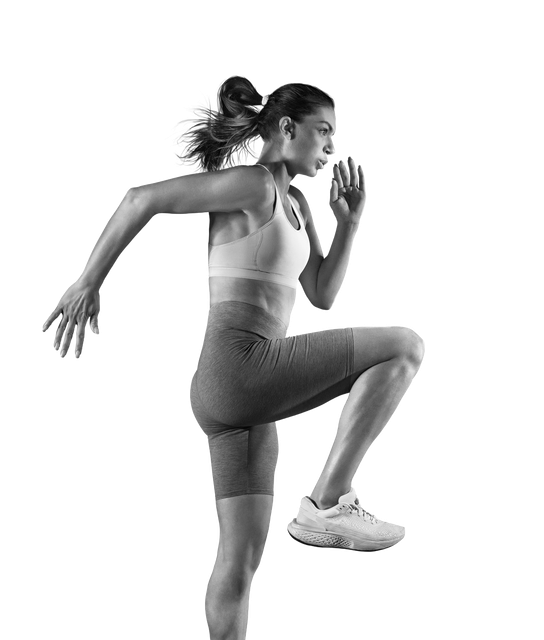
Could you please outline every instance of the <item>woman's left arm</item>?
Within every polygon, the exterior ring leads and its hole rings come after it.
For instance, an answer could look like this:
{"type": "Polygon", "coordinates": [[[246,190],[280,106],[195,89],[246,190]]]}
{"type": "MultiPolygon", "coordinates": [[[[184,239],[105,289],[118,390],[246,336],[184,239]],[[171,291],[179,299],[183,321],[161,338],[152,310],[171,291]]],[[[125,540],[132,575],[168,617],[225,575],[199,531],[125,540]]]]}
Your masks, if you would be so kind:
{"type": "Polygon", "coordinates": [[[342,161],[333,167],[334,175],[330,193],[330,205],[337,220],[337,229],[328,255],[324,258],[308,205],[300,191],[293,189],[295,195],[307,220],[306,228],[310,241],[311,251],[309,260],[299,279],[308,298],[313,305],[321,309],[330,309],[345,277],[352,246],[365,203],[364,177],[361,167],[357,168],[353,160],[348,158],[348,169],[342,161]]]}

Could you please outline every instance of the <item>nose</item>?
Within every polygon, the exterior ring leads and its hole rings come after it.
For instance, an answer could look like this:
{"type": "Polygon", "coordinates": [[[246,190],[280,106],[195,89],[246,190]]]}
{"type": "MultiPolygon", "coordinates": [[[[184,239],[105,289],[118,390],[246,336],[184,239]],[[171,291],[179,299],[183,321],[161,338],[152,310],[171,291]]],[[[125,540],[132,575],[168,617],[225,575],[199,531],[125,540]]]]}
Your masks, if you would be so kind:
{"type": "Polygon", "coordinates": [[[334,144],[333,144],[332,140],[330,140],[324,150],[327,155],[334,154],[335,152],[334,144]]]}

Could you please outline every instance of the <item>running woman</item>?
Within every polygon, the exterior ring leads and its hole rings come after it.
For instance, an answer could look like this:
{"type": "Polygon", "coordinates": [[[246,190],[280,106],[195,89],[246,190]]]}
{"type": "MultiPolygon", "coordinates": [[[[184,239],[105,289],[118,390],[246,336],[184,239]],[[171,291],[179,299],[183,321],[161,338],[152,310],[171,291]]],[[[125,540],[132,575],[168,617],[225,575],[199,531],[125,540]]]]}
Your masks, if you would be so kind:
{"type": "Polygon", "coordinates": [[[246,78],[231,77],[218,90],[219,111],[207,110],[187,134],[186,159],[200,162],[203,172],[130,189],[100,236],[81,277],[66,292],[44,326],[44,331],[62,314],[53,345],[65,357],[75,332],[75,356],[81,356],[87,320],[92,331],[98,334],[99,288],[122,251],[155,214],[209,212],[209,276],[210,308],[203,346],[190,389],[190,400],[196,420],[208,438],[220,535],[217,558],[207,591],[205,605],[210,637],[242,640],[246,634],[250,587],[261,559],[270,522],[278,447],[276,421],[313,409],[343,394],[348,394],[331,451],[311,494],[302,498],[298,514],[287,527],[291,537],[304,544],[367,551],[390,547],[404,538],[404,527],[382,521],[362,508],[351,482],[368,448],[387,423],[418,370],[424,354],[423,340],[412,330],[401,327],[376,328],[350,327],[286,337],[298,281],[312,304],[320,309],[330,309],[343,281],[365,202],[364,172],[351,158],[334,165],[329,204],[338,224],[329,253],[324,258],[307,200],[291,183],[298,174],[315,177],[334,153],[335,113],[333,99],[313,85],[286,84],[263,98],[246,78]],[[225,168],[232,155],[260,136],[264,142],[257,165],[225,168]]]}

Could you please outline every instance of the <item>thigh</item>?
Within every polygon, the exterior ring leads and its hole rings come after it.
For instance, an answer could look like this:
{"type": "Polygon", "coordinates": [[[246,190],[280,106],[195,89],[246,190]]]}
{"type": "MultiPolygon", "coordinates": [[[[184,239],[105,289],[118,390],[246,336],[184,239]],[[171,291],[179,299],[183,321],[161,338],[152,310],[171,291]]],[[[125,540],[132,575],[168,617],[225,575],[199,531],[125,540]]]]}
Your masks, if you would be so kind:
{"type": "Polygon", "coordinates": [[[412,330],[402,327],[352,327],[306,334],[284,339],[283,347],[289,354],[284,367],[279,366],[274,371],[278,392],[269,394],[276,404],[273,416],[277,420],[313,409],[341,395],[349,393],[356,379],[367,370],[376,365],[407,354],[417,346],[419,338],[412,330]]]}
{"type": "Polygon", "coordinates": [[[197,391],[203,407],[212,420],[233,427],[240,427],[271,423],[312,409],[343,393],[348,393],[353,383],[354,364],[353,359],[354,349],[352,328],[330,330],[287,337],[256,339],[255,333],[249,337],[240,336],[240,332],[228,330],[217,334],[205,342],[199,363],[196,380],[197,391]]]}
{"type": "Polygon", "coordinates": [[[278,457],[278,441],[276,423],[267,423],[245,427],[234,427],[223,425],[204,429],[208,436],[208,440],[216,500],[248,494],[266,494],[273,495],[275,471],[278,457]]]}
{"type": "Polygon", "coordinates": [[[350,391],[356,379],[365,371],[378,364],[417,350],[420,339],[412,330],[402,327],[350,327],[290,336],[255,339],[257,333],[248,338],[238,332],[225,331],[213,337],[204,346],[197,374],[197,385],[202,403],[214,420],[222,424],[237,427],[275,422],[310,410],[350,391]]]}

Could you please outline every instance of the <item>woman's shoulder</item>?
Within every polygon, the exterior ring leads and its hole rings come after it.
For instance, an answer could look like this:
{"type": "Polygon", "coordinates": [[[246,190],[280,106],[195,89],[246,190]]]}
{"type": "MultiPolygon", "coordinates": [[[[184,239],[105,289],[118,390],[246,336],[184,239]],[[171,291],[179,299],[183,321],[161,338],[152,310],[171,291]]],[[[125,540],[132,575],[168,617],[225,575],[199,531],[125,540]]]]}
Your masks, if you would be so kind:
{"type": "Polygon", "coordinates": [[[275,185],[273,177],[266,169],[257,165],[240,165],[207,173],[209,184],[209,191],[217,193],[218,199],[217,206],[209,210],[215,213],[225,211],[238,210],[247,211],[259,211],[264,208],[268,209],[275,200],[275,185]]]}
{"type": "Polygon", "coordinates": [[[271,173],[262,165],[254,164],[256,165],[239,165],[211,172],[219,175],[228,176],[233,179],[236,178],[258,184],[270,184],[274,185],[274,179],[271,173]]]}
{"type": "Polygon", "coordinates": [[[218,174],[222,174],[223,179],[229,182],[233,188],[244,190],[250,195],[260,202],[268,200],[274,200],[275,196],[275,184],[273,176],[264,166],[257,165],[241,165],[217,171],[218,174]]]}

